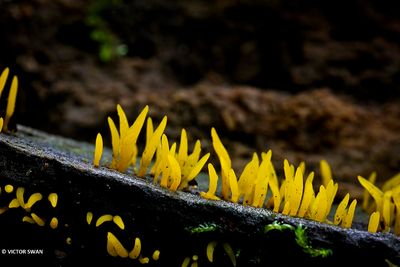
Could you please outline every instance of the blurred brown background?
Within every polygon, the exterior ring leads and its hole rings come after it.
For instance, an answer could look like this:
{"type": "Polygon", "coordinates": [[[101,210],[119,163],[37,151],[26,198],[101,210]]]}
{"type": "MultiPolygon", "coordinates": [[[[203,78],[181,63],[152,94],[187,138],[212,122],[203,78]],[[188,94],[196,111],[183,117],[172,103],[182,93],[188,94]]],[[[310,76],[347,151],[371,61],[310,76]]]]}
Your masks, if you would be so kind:
{"type": "Polygon", "coordinates": [[[178,138],[182,127],[187,129],[192,139],[201,138],[206,150],[210,150],[210,127],[215,126],[239,168],[250,158],[253,151],[273,150],[277,168],[282,166],[282,159],[286,157],[295,164],[305,159],[310,169],[316,169],[321,158],[327,159],[333,167],[334,176],[339,180],[354,182],[357,175],[367,176],[375,169],[378,173],[378,181],[383,181],[400,171],[400,32],[399,3],[369,0],[327,1],[226,1],[148,1],[108,0],[92,1],[54,0],[0,0],[0,52],[0,68],[10,66],[12,74],[19,74],[20,90],[16,120],[20,123],[72,138],[92,142],[98,130],[108,137],[107,116],[115,116],[117,103],[123,105],[131,121],[145,104],[149,104],[151,116],[158,120],[166,113],[169,119],[167,132],[170,138],[178,138]]]}

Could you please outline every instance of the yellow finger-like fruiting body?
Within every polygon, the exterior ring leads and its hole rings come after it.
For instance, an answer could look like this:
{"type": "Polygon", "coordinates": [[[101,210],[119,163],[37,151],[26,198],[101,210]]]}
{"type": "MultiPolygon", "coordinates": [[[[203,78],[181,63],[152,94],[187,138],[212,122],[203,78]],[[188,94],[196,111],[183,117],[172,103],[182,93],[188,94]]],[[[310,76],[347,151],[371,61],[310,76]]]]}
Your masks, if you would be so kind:
{"type": "Polygon", "coordinates": [[[52,229],[56,229],[58,226],[58,219],[55,217],[53,217],[50,222],[50,226],[52,229]]]}
{"type": "Polygon", "coordinates": [[[356,207],[357,201],[355,198],[351,203],[350,205],[347,213],[343,219],[341,226],[345,228],[349,228],[351,227],[354,216],[355,209],[356,207]]]}
{"type": "Polygon", "coordinates": [[[7,184],[4,189],[6,193],[12,193],[14,191],[14,187],[12,185],[8,184],[7,184]]]}
{"type": "Polygon", "coordinates": [[[113,216],[109,214],[105,214],[107,215],[103,215],[97,219],[96,223],[96,227],[98,227],[105,222],[108,222],[113,220],[113,216]]]}
{"type": "Polygon", "coordinates": [[[400,235],[400,188],[399,186],[395,188],[399,189],[397,190],[393,190],[393,194],[392,199],[393,197],[394,204],[396,208],[396,215],[395,222],[394,231],[396,235],[400,235]]]}
{"type": "Polygon", "coordinates": [[[237,180],[235,173],[233,169],[232,168],[229,172],[229,177],[228,175],[229,180],[229,184],[231,191],[231,202],[236,203],[238,202],[239,198],[239,192],[237,180]]]}
{"type": "Polygon", "coordinates": [[[270,172],[268,170],[268,166],[270,162],[270,157],[265,156],[263,157],[262,155],[262,161],[258,169],[257,176],[255,184],[253,201],[252,206],[255,207],[261,208],[264,204],[267,193],[268,188],[268,184],[270,176],[270,172]]]}
{"type": "Polygon", "coordinates": [[[202,157],[196,164],[186,179],[187,182],[192,181],[200,172],[207,161],[210,155],[210,153],[208,153],[202,157]]]}
{"type": "Polygon", "coordinates": [[[140,238],[135,238],[134,246],[131,252],[129,252],[129,257],[132,259],[137,259],[139,257],[141,250],[141,242],[140,238]]]}
{"type": "Polygon", "coordinates": [[[312,219],[319,222],[324,222],[326,218],[327,199],[325,187],[321,184],[319,192],[316,197],[313,204],[312,203],[311,214],[311,219],[312,219]]]}
{"type": "Polygon", "coordinates": [[[255,179],[256,179],[257,174],[259,165],[259,161],[258,157],[256,153],[254,153],[251,161],[247,164],[246,165],[238,181],[239,197],[240,198],[246,194],[247,193],[248,194],[247,199],[245,199],[243,203],[246,205],[249,204],[250,198],[249,200],[249,195],[252,193],[255,179]]]}
{"type": "Polygon", "coordinates": [[[87,212],[86,217],[86,221],[88,225],[90,225],[92,221],[93,217],[93,213],[91,212],[87,212]]]}
{"type": "Polygon", "coordinates": [[[102,157],[103,149],[103,141],[102,137],[100,133],[98,133],[96,139],[95,146],[94,159],[93,163],[95,167],[99,167],[101,158],[102,157]]]}
{"type": "Polygon", "coordinates": [[[368,231],[372,233],[376,233],[378,229],[379,225],[380,218],[380,214],[377,210],[376,212],[373,212],[370,217],[368,227],[368,231]]]}
{"type": "Polygon", "coordinates": [[[291,203],[290,211],[289,215],[294,216],[298,213],[298,210],[300,206],[303,194],[303,172],[302,168],[298,167],[296,171],[295,176],[293,182],[291,203]]]}
{"type": "Polygon", "coordinates": [[[270,179],[269,182],[269,187],[271,188],[273,200],[273,211],[275,212],[279,212],[280,202],[281,204],[281,198],[279,190],[278,185],[274,180],[275,179],[270,179]]]}
{"type": "Polygon", "coordinates": [[[48,195],[48,199],[52,207],[55,208],[57,206],[58,200],[58,194],[56,193],[51,193],[48,195]]]}
{"type": "Polygon", "coordinates": [[[331,179],[332,181],[332,172],[330,167],[327,161],[325,160],[321,160],[320,163],[320,167],[322,179],[322,184],[326,187],[328,184],[331,179]]]}
{"type": "Polygon", "coordinates": [[[169,154],[168,157],[168,164],[170,167],[170,176],[172,180],[172,182],[169,186],[169,189],[173,191],[176,191],[181,182],[181,170],[178,162],[174,157],[169,154]]]}
{"type": "Polygon", "coordinates": [[[358,179],[360,183],[371,195],[374,199],[377,207],[377,211],[381,211],[382,210],[383,198],[383,193],[380,189],[375,186],[370,182],[364,178],[360,176],[358,176],[358,179]]]}
{"type": "Polygon", "coordinates": [[[343,199],[339,204],[336,210],[334,217],[334,223],[335,225],[339,225],[342,221],[344,217],[347,213],[346,210],[349,200],[350,196],[348,192],[343,199]]]}
{"type": "Polygon", "coordinates": [[[9,94],[7,103],[6,114],[4,119],[4,123],[3,127],[4,131],[8,131],[8,125],[11,118],[14,112],[15,108],[15,104],[17,95],[18,87],[18,78],[15,76],[14,75],[12,82],[9,94]]]}
{"type": "Polygon", "coordinates": [[[312,183],[314,178],[314,174],[312,171],[307,178],[305,183],[303,197],[297,216],[302,217],[304,217],[309,209],[310,205],[312,202],[314,195],[314,191],[312,183]]]}
{"type": "Polygon", "coordinates": [[[329,215],[331,208],[332,205],[336,195],[338,188],[338,184],[333,182],[333,180],[330,180],[326,188],[327,200],[326,217],[329,215]]]}
{"type": "Polygon", "coordinates": [[[18,187],[16,191],[16,198],[18,199],[19,205],[23,208],[25,208],[24,195],[23,197],[25,190],[26,189],[22,187],[18,187]]]}
{"type": "Polygon", "coordinates": [[[181,267],[188,267],[190,263],[191,259],[190,257],[186,257],[183,262],[182,261],[181,267]]]}
{"type": "Polygon", "coordinates": [[[120,147],[120,139],[118,131],[113,120],[109,117],[108,118],[108,124],[110,129],[112,145],[112,149],[113,155],[112,162],[110,167],[112,168],[116,168],[117,162],[119,162],[120,155],[119,151],[120,147]]]}
{"type": "Polygon", "coordinates": [[[117,215],[115,217],[114,215],[112,219],[113,221],[120,229],[124,230],[125,228],[124,222],[123,221],[121,217],[117,215]]]}
{"type": "Polygon", "coordinates": [[[146,145],[141,157],[139,171],[137,175],[140,177],[142,177],[146,174],[148,166],[149,166],[157,148],[160,142],[161,137],[165,129],[167,122],[167,118],[165,115],[164,117],[157,128],[154,132],[150,140],[150,142],[146,143],[146,145]]]}
{"type": "Polygon", "coordinates": [[[215,195],[216,193],[218,180],[218,176],[213,165],[210,163],[208,164],[209,182],[209,188],[207,192],[200,192],[200,194],[203,198],[211,200],[219,200],[219,198],[215,195]]]}
{"type": "Polygon", "coordinates": [[[35,224],[35,222],[32,218],[28,216],[24,216],[22,219],[23,222],[26,222],[31,224],[35,224]]]}
{"type": "Polygon", "coordinates": [[[220,159],[223,158],[230,169],[231,165],[231,161],[229,155],[227,151],[223,145],[214,127],[213,129],[212,127],[211,132],[213,147],[214,149],[220,159]]]}
{"type": "Polygon", "coordinates": [[[159,250],[155,250],[152,255],[152,259],[155,261],[159,260],[160,255],[160,251],[159,250]]]}
{"type": "Polygon", "coordinates": [[[179,148],[178,153],[178,161],[181,167],[182,169],[184,165],[184,163],[187,159],[188,155],[188,143],[187,134],[185,129],[182,129],[181,131],[181,135],[179,148]]]}
{"type": "Polygon", "coordinates": [[[31,195],[28,200],[25,204],[25,209],[29,209],[36,203],[41,200],[42,200],[43,197],[41,193],[35,193],[31,195]]]}
{"type": "Polygon", "coordinates": [[[2,132],[4,121],[2,117],[0,117],[0,132],[2,132]]]}
{"type": "Polygon", "coordinates": [[[127,258],[128,256],[128,252],[117,238],[110,232],[108,232],[107,235],[107,252],[112,256],[118,256],[123,258],[127,258]]]}
{"type": "Polygon", "coordinates": [[[34,213],[31,213],[31,216],[33,220],[34,220],[36,224],[40,226],[44,226],[45,225],[45,221],[34,213]]]}
{"type": "Polygon", "coordinates": [[[206,250],[207,260],[208,258],[209,262],[213,262],[213,256],[215,248],[217,244],[217,241],[212,241],[208,243],[206,250]]]}
{"type": "Polygon", "coordinates": [[[1,97],[6,81],[8,77],[9,72],[9,68],[5,68],[0,76],[0,97],[1,97]]]}
{"type": "MultiPolygon", "coordinates": [[[[369,206],[369,203],[370,195],[368,191],[369,190],[364,189],[363,196],[362,210],[367,211],[369,206]]],[[[376,179],[377,175],[376,172],[372,172],[368,179],[368,180],[371,184],[375,184],[376,179]]]]}
{"type": "Polygon", "coordinates": [[[9,203],[8,207],[11,208],[16,208],[20,207],[20,203],[18,199],[16,198],[15,198],[9,203]]]}
{"type": "Polygon", "coordinates": [[[383,220],[386,232],[390,230],[391,218],[391,202],[392,192],[390,191],[386,191],[384,194],[383,198],[382,213],[383,220]]]}
{"type": "Polygon", "coordinates": [[[382,186],[382,191],[385,192],[396,187],[396,186],[400,185],[400,173],[397,174],[385,182],[382,186]]]}
{"type": "Polygon", "coordinates": [[[223,243],[223,247],[230,260],[231,261],[233,266],[235,267],[236,265],[236,258],[235,253],[234,253],[232,248],[229,243],[223,243]]]}

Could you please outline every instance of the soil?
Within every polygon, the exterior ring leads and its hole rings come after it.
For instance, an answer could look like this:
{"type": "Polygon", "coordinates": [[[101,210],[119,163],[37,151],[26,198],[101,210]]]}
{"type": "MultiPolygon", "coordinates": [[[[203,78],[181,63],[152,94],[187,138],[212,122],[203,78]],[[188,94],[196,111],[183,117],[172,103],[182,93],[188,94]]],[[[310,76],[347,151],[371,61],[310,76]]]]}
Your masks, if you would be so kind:
{"type": "Polygon", "coordinates": [[[93,142],[98,130],[107,136],[106,116],[116,116],[116,103],[122,104],[131,121],[145,104],[150,105],[150,113],[158,122],[165,113],[169,119],[167,132],[170,139],[177,139],[183,126],[187,129],[191,139],[201,138],[204,150],[210,150],[210,128],[215,127],[226,145],[237,169],[241,168],[254,151],[273,150],[276,166],[280,166],[284,157],[297,164],[304,160],[311,169],[316,169],[320,159],[327,159],[337,179],[346,182],[356,196],[361,187],[354,185],[357,175],[367,176],[374,170],[378,172],[378,184],[400,171],[400,20],[397,13],[400,4],[377,1],[305,1],[214,1],[212,5],[201,1],[116,1],[26,0],[14,1],[0,0],[0,31],[2,37],[0,67],[10,66],[12,73],[19,75],[20,85],[16,122],[77,139],[93,142]],[[99,27],[129,49],[126,56],[103,62],[99,59],[98,43],[90,37],[96,27],[87,23],[91,16],[101,17],[99,27]]]}

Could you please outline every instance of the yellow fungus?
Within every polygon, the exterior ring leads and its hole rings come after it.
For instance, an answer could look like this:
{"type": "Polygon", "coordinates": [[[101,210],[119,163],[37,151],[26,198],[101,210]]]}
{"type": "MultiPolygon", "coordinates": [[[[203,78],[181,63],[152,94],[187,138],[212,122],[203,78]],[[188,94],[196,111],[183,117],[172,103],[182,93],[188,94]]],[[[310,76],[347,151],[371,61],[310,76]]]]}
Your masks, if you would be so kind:
{"type": "Polygon", "coordinates": [[[25,204],[25,209],[30,209],[34,204],[42,199],[42,194],[40,193],[35,193],[31,195],[28,200],[25,204]]]}
{"type": "Polygon", "coordinates": [[[129,128],[129,124],[125,113],[121,106],[118,103],[117,105],[117,111],[119,119],[120,125],[120,138],[123,139],[127,134],[129,128]]]}
{"type": "Polygon", "coordinates": [[[13,114],[15,109],[15,105],[18,88],[18,78],[15,76],[14,75],[12,82],[8,98],[7,106],[6,110],[6,114],[4,119],[4,123],[3,127],[4,131],[8,131],[8,125],[11,118],[13,114]]]}
{"type": "MultiPolygon", "coordinates": [[[[362,208],[365,212],[366,211],[368,210],[369,202],[370,195],[366,189],[364,189],[363,195],[363,199],[362,208]]],[[[376,178],[377,177],[376,172],[372,172],[368,179],[369,182],[373,184],[375,184],[376,178]]]]}
{"type": "Polygon", "coordinates": [[[132,259],[137,259],[139,257],[141,250],[141,242],[140,238],[135,238],[135,241],[134,246],[131,252],[129,252],[129,257],[132,259]]]}
{"type": "Polygon", "coordinates": [[[183,262],[182,261],[181,267],[188,267],[190,263],[191,259],[190,257],[186,257],[183,262]]]}
{"type": "Polygon", "coordinates": [[[380,214],[378,211],[372,213],[369,220],[368,229],[369,232],[376,233],[378,229],[379,226],[380,214]]]}
{"type": "Polygon", "coordinates": [[[93,217],[93,213],[91,212],[87,212],[86,217],[87,224],[90,225],[92,221],[93,217]]]}
{"type": "Polygon", "coordinates": [[[50,222],[50,226],[52,229],[56,229],[58,226],[58,219],[55,217],[53,217],[50,222]]]}
{"type": "Polygon", "coordinates": [[[155,261],[159,260],[160,255],[160,251],[159,250],[155,250],[152,255],[152,259],[155,261]]]}
{"type": "Polygon", "coordinates": [[[237,180],[235,173],[233,169],[232,168],[229,172],[229,177],[228,175],[230,190],[231,188],[231,200],[233,203],[237,203],[239,199],[239,192],[237,180]]]}
{"type": "Polygon", "coordinates": [[[357,202],[357,201],[355,198],[351,203],[347,212],[347,213],[343,219],[342,222],[341,226],[345,228],[350,228],[352,224],[353,219],[356,206],[357,202]]]}
{"type": "Polygon", "coordinates": [[[117,215],[115,216],[113,216],[113,221],[120,229],[124,230],[125,228],[124,222],[123,221],[121,217],[117,215]]]}
{"type": "Polygon", "coordinates": [[[339,204],[336,210],[334,217],[334,223],[335,225],[339,225],[342,221],[344,217],[346,214],[346,210],[349,200],[350,196],[348,192],[343,199],[339,204]]]}
{"type": "Polygon", "coordinates": [[[329,215],[331,208],[332,205],[336,195],[338,188],[338,184],[333,182],[333,180],[330,180],[326,188],[327,200],[326,217],[329,215]]]}
{"type": "Polygon", "coordinates": [[[11,208],[16,208],[20,207],[20,203],[19,203],[18,199],[15,198],[9,203],[8,207],[11,208]]]}
{"type": "Polygon", "coordinates": [[[97,219],[96,223],[96,227],[98,227],[105,222],[111,221],[113,220],[113,216],[109,214],[105,214],[107,215],[103,215],[97,219]]]}
{"type": "Polygon", "coordinates": [[[308,176],[305,183],[305,187],[303,195],[303,198],[297,215],[300,217],[304,217],[309,209],[314,193],[312,182],[313,182],[314,174],[312,171],[308,176]]]}
{"type": "Polygon", "coordinates": [[[112,142],[112,146],[113,156],[112,162],[110,167],[112,168],[116,168],[116,165],[119,160],[119,155],[120,139],[118,131],[113,120],[109,117],[108,118],[108,122],[110,130],[112,142]]]}
{"type": "Polygon", "coordinates": [[[235,267],[236,265],[236,258],[232,248],[229,243],[223,243],[223,247],[226,253],[231,261],[233,266],[235,267]]]}
{"type": "Polygon", "coordinates": [[[388,231],[390,230],[391,216],[391,202],[392,192],[390,191],[386,191],[384,194],[383,200],[382,211],[382,215],[385,227],[385,230],[388,231]]]}
{"type": "Polygon", "coordinates": [[[24,216],[22,219],[23,222],[27,222],[31,224],[35,224],[35,222],[32,218],[28,216],[24,216]]]}
{"type": "Polygon", "coordinates": [[[212,241],[208,243],[206,250],[207,259],[211,262],[213,262],[213,256],[215,248],[217,244],[217,242],[216,241],[212,241]]]}
{"type": "Polygon", "coordinates": [[[167,118],[165,115],[164,117],[157,128],[154,132],[150,140],[150,142],[146,143],[145,148],[142,154],[142,159],[141,157],[139,171],[137,175],[140,177],[142,177],[146,174],[148,166],[149,166],[156,150],[160,142],[161,136],[162,136],[167,123],[167,118]]]}
{"type": "Polygon", "coordinates": [[[259,161],[258,157],[256,153],[254,153],[252,159],[245,167],[237,183],[238,184],[239,194],[239,198],[243,197],[244,195],[244,199],[243,204],[246,205],[250,204],[252,201],[252,195],[254,192],[253,190],[255,182],[257,175],[259,165],[259,161]]]}
{"type": "Polygon", "coordinates": [[[331,179],[332,181],[332,174],[331,169],[327,161],[325,160],[321,160],[320,163],[320,167],[322,179],[322,184],[326,187],[328,184],[331,179]]]}
{"type": "Polygon", "coordinates": [[[270,179],[269,181],[269,185],[271,189],[273,197],[273,207],[274,205],[273,211],[275,212],[279,212],[280,202],[281,204],[281,198],[279,190],[278,185],[274,180],[275,179],[270,179]]]}
{"type": "Polygon", "coordinates": [[[102,157],[103,149],[103,141],[102,137],[100,133],[98,133],[96,139],[95,146],[94,159],[93,163],[95,167],[99,167],[101,158],[102,157]]]}
{"type": "Polygon", "coordinates": [[[148,257],[144,257],[140,256],[139,259],[138,259],[141,264],[148,264],[150,260],[148,257]]]}
{"type": "MultiPolygon", "coordinates": [[[[293,184],[294,174],[292,171],[291,166],[286,158],[284,161],[284,165],[285,183],[283,195],[285,203],[291,201],[292,192],[292,188],[295,186],[293,184]]],[[[284,213],[288,214],[288,211],[284,213]]]]}
{"type": "Polygon", "coordinates": [[[214,149],[220,159],[223,158],[230,169],[231,165],[231,161],[228,153],[222,143],[214,127],[213,129],[212,127],[211,132],[213,147],[214,149]]]}
{"type": "Polygon", "coordinates": [[[325,221],[326,216],[327,200],[326,192],[325,188],[322,184],[320,187],[319,193],[317,195],[311,208],[311,219],[321,222],[325,221]]]}
{"type": "Polygon", "coordinates": [[[1,96],[7,79],[9,72],[9,68],[7,68],[9,67],[5,68],[0,76],[0,96],[1,96]]]}
{"type": "Polygon", "coordinates": [[[174,157],[169,154],[167,158],[168,158],[168,164],[170,167],[170,176],[172,180],[172,182],[169,186],[169,187],[172,191],[176,191],[181,182],[181,170],[178,162],[174,157]]]}
{"type": "Polygon", "coordinates": [[[72,240],[71,237],[67,237],[66,242],[69,246],[70,245],[72,244],[72,240]]]}
{"type": "Polygon", "coordinates": [[[218,176],[215,170],[215,169],[211,163],[208,164],[209,182],[209,188],[207,193],[203,192],[200,192],[200,195],[204,198],[212,200],[218,200],[220,199],[216,196],[215,195],[217,188],[218,176]]]}
{"type": "Polygon", "coordinates": [[[152,136],[154,131],[153,129],[153,125],[151,117],[148,117],[146,127],[146,142],[150,142],[150,140],[152,136]]]}
{"type": "Polygon", "coordinates": [[[3,125],[4,121],[2,117],[0,117],[0,133],[2,131],[3,127],[3,125]]]}
{"type": "Polygon", "coordinates": [[[185,129],[182,129],[181,132],[180,144],[178,152],[178,161],[181,167],[183,167],[184,162],[187,160],[188,154],[188,141],[186,131],[185,129]]]}
{"type": "Polygon", "coordinates": [[[57,193],[50,193],[48,197],[49,202],[50,202],[52,207],[55,208],[57,205],[58,200],[58,196],[57,193]]]}
{"type": "Polygon", "coordinates": [[[293,183],[292,191],[292,195],[290,211],[289,215],[294,216],[296,215],[300,206],[303,194],[303,171],[299,166],[296,171],[293,183]]]}
{"type": "Polygon", "coordinates": [[[192,258],[193,261],[197,261],[198,259],[198,255],[193,255],[192,258]]]}
{"type": "Polygon", "coordinates": [[[270,162],[270,158],[266,157],[267,156],[262,157],[262,161],[258,169],[254,189],[254,193],[252,206],[261,208],[264,204],[267,193],[270,174],[268,171],[268,165],[270,162]]]}
{"type": "Polygon", "coordinates": [[[397,174],[385,182],[382,186],[382,191],[385,192],[396,187],[396,186],[400,185],[400,173],[397,174]]]}
{"type": "Polygon", "coordinates": [[[374,199],[376,204],[377,210],[381,212],[382,208],[383,200],[383,192],[375,186],[370,182],[364,178],[360,176],[358,176],[358,179],[360,183],[371,195],[374,199]]]}
{"type": "Polygon", "coordinates": [[[128,257],[128,252],[123,246],[117,238],[110,232],[108,232],[107,235],[107,249],[108,253],[112,256],[118,256],[124,258],[128,257]]]}
{"type": "Polygon", "coordinates": [[[188,182],[194,179],[200,172],[207,161],[210,155],[210,153],[208,153],[205,155],[199,160],[191,171],[186,179],[188,182]]]}
{"type": "Polygon", "coordinates": [[[18,187],[16,191],[16,198],[18,199],[19,205],[23,208],[25,208],[24,195],[23,197],[25,190],[26,189],[22,187],[18,187]]]}
{"type": "Polygon", "coordinates": [[[45,225],[45,221],[34,213],[31,213],[32,220],[33,219],[36,223],[36,224],[40,226],[44,226],[45,225]]]}
{"type": "Polygon", "coordinates": [[[13,186],[8,184],[9,185],[6,185],[4,189],[6,193],[12,193],[14,189],[14,187],[13,186]]]}

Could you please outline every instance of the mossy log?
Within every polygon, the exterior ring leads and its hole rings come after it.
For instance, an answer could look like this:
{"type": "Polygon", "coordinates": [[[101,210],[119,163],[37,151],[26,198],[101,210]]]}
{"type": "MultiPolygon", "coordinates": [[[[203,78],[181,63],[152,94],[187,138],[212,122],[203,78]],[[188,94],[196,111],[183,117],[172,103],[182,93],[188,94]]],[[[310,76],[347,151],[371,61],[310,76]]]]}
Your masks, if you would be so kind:
{"type": "Polygon", "coordinates": [[[0,263],[38,263],[42,266],[75,266],[89,261],[91,266],[109,264],[113,266],[126,266],[139,265],[147,257],[149,266],[180,266],[188,256],[191,263],[196,262],[201,266],[233,266],[232,260],[224,248],[227,243],[233,249],[236,266],[286,266],[294,262],[300,266],[345,266],[352,262],[381,266],[387,261],[396,264],[400,264],[400,238],[388,233],[371,234],[364,230],[348,229],[274,213],[266,209],[259,209],[221,201],[210,201],[200,198],[195,189],[191,192],[172,192],[152,184],[151,179],[141,179],[129,174],[122,174],[104,167],[96,168],[92,166],[93,150],[92,145],[54,136],[19,125],[19,131],[13,135],[0,134],[0,207],[6,207],[0,217],[1,235],[0,242],[0,263]],[[265,226],[275,223],[290,225],[297,229],[299,225],[305,226],[310,248],[333,252],[325,257],[312,255],[296,243],[296,234],[289,230],[272,230],[265,233],[265,226]],[[133,249],[135,238],[139,237],[142,245],[140,258],[134,259],[109,256],[107,249],[107,232],[112,232],[129,252],[133,249]],[[6,208],[15,196],[17,187],[25,187],[25,202],[33,193],[40,192],[44,197],[29,210],[21,208],[6,208]],[[111,221],[95,226],[96,220],[103,214],[120,215],[125,225],[123,230],[111,221]],[[34,213],[45,221],[44,226],[21,221],[26,216],[30,216],[34,213]],[[212,264],[206,254],[207,245],[213,241],[217,241],[212,264]],[[58,193],[58,204],[53,208],[47,198],[50,193],[58,193]],[[50,221],[54,216],[58,219],[58,226],[55,230],[50,227],[50,221]],[[14,191],[8,194],[4,189],[7,184],[13,185],[14,191]],[[89,225],[87,221],[87,212],[93,212],[93,220],[89,225]],[[159,259],[155,260],[151,257],[156,250],[160,251],[159,259]]]}

